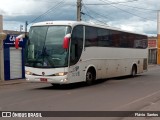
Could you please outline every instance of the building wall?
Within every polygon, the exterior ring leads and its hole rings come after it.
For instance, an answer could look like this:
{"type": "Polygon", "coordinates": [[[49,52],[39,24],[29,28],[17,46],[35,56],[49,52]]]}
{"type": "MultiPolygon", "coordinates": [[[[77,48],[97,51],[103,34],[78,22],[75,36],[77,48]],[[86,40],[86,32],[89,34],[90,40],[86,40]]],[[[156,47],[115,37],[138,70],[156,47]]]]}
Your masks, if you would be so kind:
{"type": "MultiPolygon", "coordinates": [[[[2,41],[3,38],[0,34],[0,80],[4,80],[4,69],[3,56],[3,39],[2,41]]],[[[0,33],[4,32],[3,31],[3,17],[4,16],[0,15],[0,33]]]]}
{"type": "Polygon", "coordinates": [[[151,64],[157,64],[157,37],[149,37],[148,40],[148,63],[151,64]]]}

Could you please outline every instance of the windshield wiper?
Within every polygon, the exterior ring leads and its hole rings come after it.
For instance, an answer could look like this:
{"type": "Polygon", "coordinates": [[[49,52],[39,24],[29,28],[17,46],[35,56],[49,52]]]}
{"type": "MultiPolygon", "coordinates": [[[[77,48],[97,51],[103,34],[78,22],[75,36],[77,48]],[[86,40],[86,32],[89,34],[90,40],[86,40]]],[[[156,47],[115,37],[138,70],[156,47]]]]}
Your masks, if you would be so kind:
{"type": "Polygon", "coordinates": [[[41,55],[42,57],[49,56],[46,50],[46,47],[44,45],[42,49],[42,54],[41,55]]]}

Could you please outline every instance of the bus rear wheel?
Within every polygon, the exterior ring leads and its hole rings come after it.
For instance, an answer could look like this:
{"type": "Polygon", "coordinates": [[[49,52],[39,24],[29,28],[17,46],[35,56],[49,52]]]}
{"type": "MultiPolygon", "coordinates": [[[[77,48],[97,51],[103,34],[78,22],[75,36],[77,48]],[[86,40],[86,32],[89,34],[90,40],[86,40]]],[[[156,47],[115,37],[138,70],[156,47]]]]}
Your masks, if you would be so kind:
{"type": "Polygon", "coordinates": [[[96,78],[96,74],[94,69],[89,69],[86,74],[86,81],[87,85],[92,85],[96,78]]]}

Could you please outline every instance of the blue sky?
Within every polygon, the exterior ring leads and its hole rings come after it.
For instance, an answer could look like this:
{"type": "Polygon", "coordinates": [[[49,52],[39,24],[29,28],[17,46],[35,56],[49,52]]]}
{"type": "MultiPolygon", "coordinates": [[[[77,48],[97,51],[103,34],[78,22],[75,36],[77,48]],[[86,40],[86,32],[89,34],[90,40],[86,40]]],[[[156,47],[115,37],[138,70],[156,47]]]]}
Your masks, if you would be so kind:
{"type": "MultiPolygon", "coordinates": [[[[157,10],[160,10],[160,2],[157,0],[82,0],[83,5],[82,8],[82,12],[85,14],[81,16],[83,21],[92,22],[100,24],[107,24],[107,25],[119,28],[126,30],[135,32],[144,33],[150,36],[154,35],[155,37],[157,33],[157,10]]],[[[24,25],[25,21],[29,21],[29,27],[35,22],[45,21],[52,20],[76,20],[76,4],[77,0],[3,0],[0,4],[0,14],[2,14],[4,18],[4,27],[3,25],[4,30],[19,30],[20,26],[20,25],[24,25]],[[40,17],[38,16],[43,15],[40,17]]]]}

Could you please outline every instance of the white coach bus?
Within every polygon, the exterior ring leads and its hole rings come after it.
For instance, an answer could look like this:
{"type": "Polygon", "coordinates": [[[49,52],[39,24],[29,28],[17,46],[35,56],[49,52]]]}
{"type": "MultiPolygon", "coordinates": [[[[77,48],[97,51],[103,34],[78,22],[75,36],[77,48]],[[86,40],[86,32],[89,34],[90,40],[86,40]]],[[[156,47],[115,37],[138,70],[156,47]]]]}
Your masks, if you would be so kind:
{"type": "Polygon", "coordinates": [[[85,81],[86,83],[91,84],[94,80],[122,76],[130,75],[134,76],[147,70],[148,61],[147,44],[147,36],[140,34],[125,31],[118,29],[100,25],[95,25],[83,22],[71,21],[50,21],[48,22],[43,22],[37,23],[31,26],[29,33],[29,38],[28,42],[26,46],[26,56],[25,60],[26,80],[34,82],[47,82],[53,84],[66,84],[85,81]]]}

